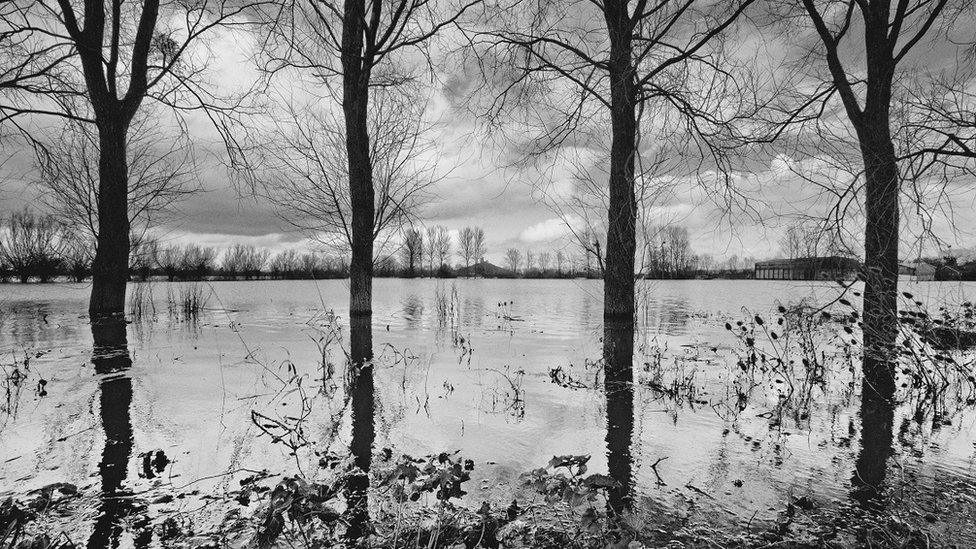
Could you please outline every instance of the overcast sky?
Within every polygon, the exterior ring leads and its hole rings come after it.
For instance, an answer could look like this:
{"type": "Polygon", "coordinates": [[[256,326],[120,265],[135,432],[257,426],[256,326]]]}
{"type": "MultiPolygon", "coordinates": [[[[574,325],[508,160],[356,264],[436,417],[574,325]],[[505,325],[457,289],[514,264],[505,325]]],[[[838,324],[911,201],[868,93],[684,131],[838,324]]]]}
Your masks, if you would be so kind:
{"type": "MultiPolygon", "coordinates": [[[[436,184],[433,196],[418,214],[425,224],[442,225],[455,231],[466,225],[481,225],[486,231],[489,260],[502,264],[505,250],[510,247],[539,251],[567,246],[567,226],[543,198],[540,188],[557,189],[571,184],[572,167],[557,164],[545,173],[503,166],[508,156],[505,146],[479,132],[476,123],[456,105],[458,79],[442,73],[429,91],[428,114],[433,124],[429,137],[436,146],[438,164],[442,177],[436,184]]],[[[746,171],[736,174],[735,181],[756,199],[728,210],[727,203],[690,178],[678,178],[649,208],[656,223],[676,223],[688,227],[695,252],[712,254],[718,260],[733,255],[767,258],[778,255],[778,241],[791,217],[811,212],[815,193],[795,173],[806,169],[787,154],[757,158],[746,171]]],[[[232,183],[214,134],[203,120],[191,120],[191,132],[197,144],[198,178],[203,191],[178,206],[176,214],[156,230],[165,241],[192,242],[219,247],[241,242],[273,249],[310,246],[304,236],[291,231],[266,201],[258,200],[232,183]]],[[[4,216],[26,205],[37,205],[38,188],[30,183],[35,179],[31,154],[8,143],[0,184],[0,215],[4,216]]],[[[953,199],[952,223],[943,215],[935,221],[934,232],[958,249],[976,244],[976,227],[970,181],[959,181],[953,199]]],[[[247,57],[249,40],[225,35],[211,49],[219,52],[213,76],[223,84],[245,82],[256,73],[247,57]]],[[[909,214],[906,224],[914,226],[909,214]]]]}

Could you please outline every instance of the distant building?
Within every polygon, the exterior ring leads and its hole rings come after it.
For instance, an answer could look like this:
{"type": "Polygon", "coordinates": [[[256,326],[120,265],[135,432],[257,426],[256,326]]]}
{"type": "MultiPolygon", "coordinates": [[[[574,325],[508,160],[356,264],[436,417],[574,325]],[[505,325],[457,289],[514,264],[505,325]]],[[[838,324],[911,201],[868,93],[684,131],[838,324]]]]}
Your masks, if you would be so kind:
{"type": "Polygon", "coordinates": [[[838,256],[826,256],[756,262],[754,269],[754,278],[769,280],[850,280],[855,278],[861,264],[855,259],[838,256]]]}
{"type": "Polygon", "coordinates": [[[899,274],[907,275],[918,281],[935,281],[938,269],[937,266],[925,261],[920,261],[913,263],[899,265],[899,274]]]}

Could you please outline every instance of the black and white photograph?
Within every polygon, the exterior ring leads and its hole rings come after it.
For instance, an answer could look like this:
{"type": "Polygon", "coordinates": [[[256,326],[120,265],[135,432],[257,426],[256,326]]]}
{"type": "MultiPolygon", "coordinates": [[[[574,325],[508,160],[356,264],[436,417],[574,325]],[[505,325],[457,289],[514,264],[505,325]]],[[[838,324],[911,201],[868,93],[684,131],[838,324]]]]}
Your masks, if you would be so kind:
{"type": "Polygon", "coordinates": [[[973,0],[0,0],[0,549],[917,549],[976,549],[976,5],[973,0]]]}

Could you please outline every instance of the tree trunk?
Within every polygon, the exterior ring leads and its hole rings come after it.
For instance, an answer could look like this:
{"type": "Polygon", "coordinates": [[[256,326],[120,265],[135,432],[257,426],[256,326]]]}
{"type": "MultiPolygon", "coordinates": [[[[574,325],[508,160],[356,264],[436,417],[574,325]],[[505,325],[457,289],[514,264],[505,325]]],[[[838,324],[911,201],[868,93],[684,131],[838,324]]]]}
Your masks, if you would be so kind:
{"type": "Polygon", "coordinates": [[[863,307],[864,384],[882,398],[891,398],[894,392],[894,369],[893,362],[897,332],[897,296],[899,229],[899,175],[894,149],[889,132],[887,117],[870,119],[858,130],[864,163],[866,188],[865,262],[864,269],[865,283],[863,307]]]}
{"type": "Polygon", "coordinates": [[[92,288],[88,312],[92,316],[123,314],[130,252],[128,205],[128,171],[126,149],[127,123],[117,121],[99,121],[99,156],[98,234],[96,241],[96,253],[92,265],[92,288]]]}
{"type": "Polygon", "coordinates": [[[350,368],[352,379],[350,384],[352,436],[350,449],[358,470],[348,477],[345,488],[348,527],[345,536],[351,540],[359,540],[369,532],[368,492],[369,488],[369,474],[375,436],[374,407],[374,389],[371,320],[364,316],[353,316],[350,320],[350,368]]]}
{"type": "Polygon", "coordinates": [[[345,0],[344,7],[341,60],[343,68],[343,107],[345,122],[350,192],[352,214],[350,280],[350,317],[371,317],[373,262],[374,194],[367,117],[371,60],[363,58],[363,32],[365,5],[363,0],[345,0]]]}
{"type": "Polygon", "coordinates": [[[604,383],[606,402],[606,434],[608,470],[610,477],[619,484],[608,489],[608,504],[612,515],[619,517],[630,509],[633,497],[631,493],[633,481],[633,458],[631,449],[634,427],[634,393],[633,378],[634,322],[610,322],[605,326],[604,339],[605,374],[604,383]]]}
{"type": "MultiPolygon", "coordinates": [[[[635,152],[637,137],[635,76],[632,59],[632,25],[629,19],[627,0],[607,0],[604,11],[610,40],[610,72],[612,137],[610,159],[608,225],[606,240],[606,261],[599,264],[604,281],[604,342],[603,349],[607,403],[607,426],[608,468],[610,476],[620,484],[608,491],[608,501],[612,512],[618,516],[629,508],[632,465],[630,447],[633,430],[633,360],[635,312],[636,199],[634,190],[635,152]]],[[[596,237],[596,258],[600,260],[599,241],[596,237]]]]}
{"type": "Polygon", "coordinates": [[[605,14],[610,40],[610,71],[612,136],[610,160],[608,224],[604,278],[604,328],[615,323],[628,323],[633,326],[635,315],[634,273],[636,246],[636,201],[634,189],[635,164],[634,160],[637,137],[636,109],[636,87],[632,62],[632,33],[626,0],[607,0],[605,14]]]}

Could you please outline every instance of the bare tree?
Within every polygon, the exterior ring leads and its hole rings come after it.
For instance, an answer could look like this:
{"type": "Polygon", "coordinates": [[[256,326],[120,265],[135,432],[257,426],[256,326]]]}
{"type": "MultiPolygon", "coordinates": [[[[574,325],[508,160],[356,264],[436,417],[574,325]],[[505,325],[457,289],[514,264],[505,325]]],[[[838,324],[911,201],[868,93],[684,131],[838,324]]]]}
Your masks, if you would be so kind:
{"type": "Polygon", "coordinates": [[[485,233],[483,227],[467,226],[460,230],[458,234],[458,253],[462,260],[465,267],[469,267],[473,263],[478,263],[482,261],[486,252],[485,233]]]}
{"type": "Polygon", "coordinates": [[[194,244],[189,244],[182,248],[178,264],[178,268],[182,275],[189,278],[202,279],[212,273],[215,263],[217,255],[213,248],[201,246],[194,244]]]}
{"type": "Polygon", "coordinates": [[[689,233],[687,227],[672,224],[665,226],[648,226],[644,237],[646,266],[648,276],[660,278],[683,278],[689,276],[698,266],[696,256],[693,252],[689,233]]]}
{"type": "Polygon", "coordinates": [[[566,262],[566,256],[562,250],[557,250],[555,258],[557,269],[557,273],[561,276],[563,273],[563,267],[566,262]]]}
{"type": "MultiPolygon", "coordinates": [[[[353,246],[353,211],[345,124],[341,116],[325,108],[312,105],[301,107],[289,102],[279,117],[276,113],[272,131],[260,135],[260,145],[249,158],[253,163],[248,174],[257,192],[272,201],[281,217],[302,234],[340,252],[348,252],[353,246]]],[[[433,153],[431,143],[425,140],[424,103],[402,93],[377,90],[372,95],[368,122],[373,203],[370,239],[375,257],[383,256],[388,244],[404,227],[415,219],[421,206],[430,199],[430,188],[436,181],[432,163],[426,159],[433,153]]]]}
{"type": "Polygon", "coordinates": [[[240,244],[236,244],[224,252],[221,261],[221,269],[226,274],[232,276],[242,276],[246,279],[257,277],[268,260],[270,253],[266,250],[259,250],[253,246],[240,244]]]}
{"type": "Polygon", "coordinates": [[[280,279],[292,278],[296,278],[301,270],[301,260],[297,251],[293,249],[280,251],[272,257],[268,263],[269,271],[272,277],[280,279]]]}
{"type": "Polygon", "coordinates": [[[576,240],[580,247],[585,263],[587,276],[593,276],[594,273],[592,267],[594,263],[597,267],[596,273],[603,277],[605,273],[605,267],[603,249],[601,242],[602,237],[600,233],[589,227],[583,230],[578,232],[576,240]]]}
{"type": "Polygon", "coordinates": [[[426,226],[426,236],[424,253],[426,257],[428,266],[428,273],[432,277],[435,269],[435,262],[438,255],[437,252],[437,236],[438,228],[434,226],[426,226]]]}
{"type": "MultiPolygon", "coordinates": [[[[689,129],[695,152],[702,151],[710,164],[724,165],[720,148],[715,145],[724,114],[737,111],[736,98],[744,99],[748,94],[738,94],[728,64],[710,44],[733,24],[753,0],[726,2],[655,2],[619,0],[600,2],[577,0],[566,2],[503,3],[487,24],[489,28],[473,34],[474,49],[492,70],[484,80],[498,88],[486,110],[489,121],[513,115],[521,125],[528,124],[534,131],[531,143],[518,142],[531,160],[557,156],[567,143],[587,143],[603,128],[610,128],[607,177],[608,197],[604,275],[604,317],[606,330],[613,323],[635,324],[635,260],[637,245],[638,208],[635,181],[641,159],[640,118],[657,110],[656,122],[689,129]],[[722,109],[714,108],[722,100],[722,109]]],[[[605,347],[606,364],[615,364],[613,350],[605,347]]],[[[620,381],[629,381],[629,368],[620,381]]]]}
{"type": "Polygon", "coordinates": [[[465,227],[459,231],[458,238],[458,253],[465,267],[469,267],[471,265],[472,259],[476,255],[475,248],[475,227],[465,227]]]}
{"type": "MultiPolygon", "coordinates": [[[[160,121],[151,117],[155,110],[135,116],[128,133],[126,147],[128,174],[127,194],[128,222],[131,231],[130,244],[134,248],[148,229],[171,214],[176,204],[199,189],[192,177],[193,165],[190,146],[186,134],[181,130],[176,133],[159,130],[160,121]]],[[[68,120],[62,134],[35,147],[41,197],[48,210],[62,224],[73,228],[81,238],[94,243],[99,235],[99,145],[97,132],[93,126],[68,120]]]]}
{"type": "Polygon", "coordinates": [[[538,262],[540,270],[544,273],[548,271],[552,261],[552,257],[550,252],[546,251],[547,252],[541,252],[538,256],[538,262]]]}
{"type": "Polygon", "coordinates": [[[404,230],[403,241],[401,249],[401,254],[409,276],[415,276],[417,266],[422,264],[424,251],[424,238],[423,233],[419,228],[409,227],[404,230]]]}
{"type": "MultiPolygon", "coordinates": [[[[155,237],[149,233],[142,233],[139,238],[131,238],[132,245],[129,268],[131,273],[143,280],[147,280],[157,262],[157,256],[159,252],[159,244],[155,237]]],[[[93,249],[88,247],[89,251],[93,254],[93,249]]]]}
{"type": "Polygon", "coordinates": [[[784,255],[786,259],[795,259],[802,256],[800,251],[802,246],[801,242],[802,238],[800,234],[800,227],[794,224],[787,227],[779,242],[780,252],[784,255]]]}
{"type": "Polygon", "coordinates": [[[698,256],[697,266],[696,270],[704,271],[709,272],[714,270],[716,266],[716,262],[714,257],[710,254],[702,254],[698,256]]]}
{"type": "Polygon", "coordinates": [[[167,278],[168,281],[174,281],[179,274],[184,253],[182,247],[175,245],[171,245],[160,248],[156,256],[157,266],[167,278]]]}
{"type": "Polygon", "coordinates": [[[189,279],[203,279],[212,273],[216,265],[217,253],[213,248],[191,244],[183,246],[174,244],[159,249],[156,258],[157,265],[170,282],[178,278],[189,279]]]}
{"type": "Polygon", "coordinates": [[[0,35],[5,36],[0,52],[0,121],[12,124],[29,136],[35,127],[20,123],[23,116],[54,116],[95,126],[98,138],[98,227],[97,248],[92,268],[93,282],[89,307],[91,315],[122,313],[124,307],[130,245],[128,190],[130,172],[127,149],[131,124],[147,98],[177,109],[206,111],[227,143],[227,115],[238,105],[215,97],[204,81],[208,56],[202,43],[216,28],[254,24],[257,20],[247,17],[254,3],[222,0],[191,2],[148,0],[139,3],[96,0],[44,2],[13,0],[0,9],[0,35]]]}
{"type": "Polygon", "coordinates": [[[89,276],[91,265],[94,255],[94,248],[91,244],[91,239],[87,235],[79,234],[67,234],[65,240],[66,242],[62,254],[62,262],[64,268],[72,279],[76,282],[81,282],[89,276]]]}
{"type": "Polygon", "coordinates": [[[970,21],[972,2],[945,0],[850,0],[828,1],[775,2],[790,41],[810,36],[814,43],[803,43],[796,76],[804,82],[803,92],[796,98],[798,109],[775,105],[787,114],[786,123],[811,125],[815,135],[823,137],[819,147],[829,147],[832,162],[846,162],[852,152],[859,156],[858,165],[849,167],[850,183],[837,192],[838,204],[833,210],[840,218],[847,210],[846,205],[863,195],[864,221],[864,290],[863,297],[865,396],[888,400],[895,390],[892,359],[896,350],[897,290],[900,230],[900,196],[906,181],[924,180],[923,174],[940,159],[968,156],[966,144],[951,127],[935,123],[929,106],[913,100],[936,88],[944,98],[945,70],[930,64],[920,50],[941,51],[945,59],[965,59],[954,54],[966,47],[952,37],[954,21],[970,21]]]}
{"type": "Polygon", "coordinates": [[[481,226],[472,228],[471,245],[471,256],[475,263],[479,263],[483,261],[487,250],[486,251],[485,231],[481,226]]]}
{"type": "Polygon", "coordinates": [[[788,226],[779,242],[781,253],[788,259],[793,259],[807,257],[816,257],[830,251],[839,253],[839,243],[829,237],[831,233],[827,233],[817,222],[810,220],[808,221],[799,221],[792,223],[788,226]]]}
{"type": "Polygon", "coordinates": [[[313,252],[305,252],[300,255],[299,260],[301,271],[305,276],[315,277],[318,272],[323,268],[322,258],[317,254],[313,252]]]}
{"type": "Polygon", "coordinates": [[[665,251],[664,259],[667,271],[671,278],[682,278],[692,267],[691,262],[693,255],[691,248],[689,232],[685,226],[670,225],[661,230],[662,246],[665,251]]]}
{"type": "Polygon", "coordinates": [[[738,255],[734,254],[728,258],[727,263],[727,267],[729,270],[734,272],[740,270],[740,259],[738,255]]]}
{"type": "MultiPolygon", "coordinates": [[[[373,155],[371,149],[376,141],[371,135],[370,112],[375,106],[374,93],[396,94],[401,85],[414,80],[415,75],[430,68],[422,62],[427,59],[425,46],[444,28],[453,24],[471,5],[464,4],[446,11],[428,0],[326,0],[321,2],[303,1],[283,2],[282,14],[277,24],[271,27],[270,58],[265,67],[271,75],[289,69],[298,69],[321,81],[342,109],[344,156],[347,166],[350,211],[349,238],[351,245],[350,283],[350,317],[370,318],[372,314],[372,286],[376,213],[374,163],[381,160],[373,155]]],[[[367,513],[359,504],[365,501],[365,493],[355,501],[350,537],[359,537],[367,513]]],[[[368,471],[369,457],[357,447],[357,464],[368,471]]]]}
{"type": "Polygon", "coordinates": [[[518,274],[522,258],[521,252],[515,248],[509,248],[506,253],[506,260],[512,272],[514,276],[518,274]]]}
{"type": "Polygon", "coordinates": [[[447,267],[451,252],[452,242],[449,232],[446,227],[438,226],[436,233],[436,248],[438,267],[439,268],[447,267]]]}
{"type": "Polygon", "coordinates": [[[68,242],[63,233],[61,227],[53,217],[48,215],[37,215],[27,208],[11,215],[6,225],[6,231],[0,232],[0,256],[22,283],[34,277],[45,283],[55,276],[60,267],[68,242]]]}

